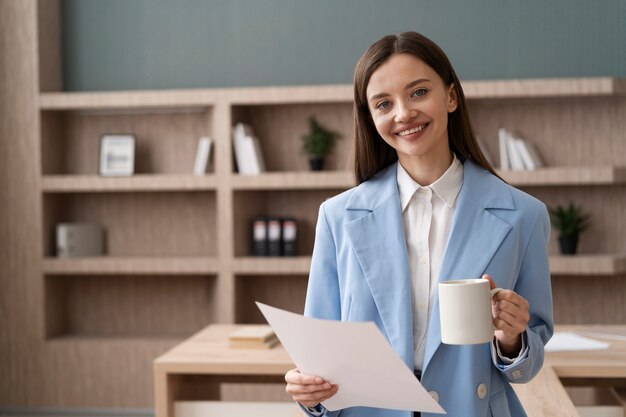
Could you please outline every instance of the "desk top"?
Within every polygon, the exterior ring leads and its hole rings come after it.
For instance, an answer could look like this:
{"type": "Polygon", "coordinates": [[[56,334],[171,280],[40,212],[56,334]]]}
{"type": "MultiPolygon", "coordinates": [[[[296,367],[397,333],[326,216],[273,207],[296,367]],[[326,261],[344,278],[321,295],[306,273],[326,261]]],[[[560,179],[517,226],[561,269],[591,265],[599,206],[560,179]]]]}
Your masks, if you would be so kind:
{"type": "MultiPolygon", "coordinates": [[[[155,368],[170,373],[209,374],[283,375],[295,366],[282,346],[278,345],[271,349],[233,349],[228,346],[228,335],[242,325],[221,325],[215,324],[207,327],[162,355],[155,362],[155,368]]],[[[622,325],[609,326],[605,325],[570,325],[566,326],[557,326],[557,331],[589,332],[588,336],[611,343],[608,350],[564,352],[546,352],[546,364],[553,368],[559,378],[626,378],[626,326],[622,325]],[[604,333],[608,336],[599,336],[604,333]]]]}
{"type": "Polygon", "coordinates": [[[567,326],[557,326],[556,330],[576,332],[582,336],[593,338],[610,343],[610,348],[605,350],[560,352],[546,352],[546,364],[553,368],[559,378],[626,378],[626,326],[622,325],[569,325],[567,326]]]}
{"type": "Polygon", "coordinates": [[[225,325],[216,324],[210,325],[157,358],[154,364],[156,370],[171,373],[200,374],[249,375],[283,375],[295,366],[284,349],[280,344],[270,349],[252,349],[232,348],[228,347],[228,335],[243,326],[241,325],[225,325]]]}

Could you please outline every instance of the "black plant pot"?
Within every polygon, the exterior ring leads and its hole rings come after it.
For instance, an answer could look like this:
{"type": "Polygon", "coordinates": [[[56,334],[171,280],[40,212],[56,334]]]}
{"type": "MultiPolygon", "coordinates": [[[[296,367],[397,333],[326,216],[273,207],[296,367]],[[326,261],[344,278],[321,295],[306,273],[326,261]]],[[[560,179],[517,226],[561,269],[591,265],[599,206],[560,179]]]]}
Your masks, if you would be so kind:
{"type": "Polygon", "coordinates": [[[324,161],[324,157],[310,157],[309,162],[311,171],[320,171],[323,169],[324,161]]]}
{"type": "Polygon", "coordinates": [[[578,241],[578,234],[573,236],[560,236],[558,237],[561,254],[566,255],[573,255],[576,253],[578,241]]]}

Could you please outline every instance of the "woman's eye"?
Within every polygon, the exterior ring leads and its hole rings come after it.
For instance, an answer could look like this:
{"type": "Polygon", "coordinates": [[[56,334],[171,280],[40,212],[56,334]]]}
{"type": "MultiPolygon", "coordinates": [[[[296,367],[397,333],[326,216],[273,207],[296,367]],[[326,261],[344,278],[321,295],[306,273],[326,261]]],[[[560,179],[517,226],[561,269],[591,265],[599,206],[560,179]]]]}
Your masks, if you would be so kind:
{"type": "Polygon", "coordinates": [[[376,106],[377,109],[384,110],[389,108],[391,104],[389,101],[384,101],[380,103],[376,106]]]}
{"type": "Polygon", "coordinates": [[[427,90],[423,88],[421,88],[416,90],[412,93],[413,98],[414,97],[419,97],[424,96],[427,92],[427,90]]]}

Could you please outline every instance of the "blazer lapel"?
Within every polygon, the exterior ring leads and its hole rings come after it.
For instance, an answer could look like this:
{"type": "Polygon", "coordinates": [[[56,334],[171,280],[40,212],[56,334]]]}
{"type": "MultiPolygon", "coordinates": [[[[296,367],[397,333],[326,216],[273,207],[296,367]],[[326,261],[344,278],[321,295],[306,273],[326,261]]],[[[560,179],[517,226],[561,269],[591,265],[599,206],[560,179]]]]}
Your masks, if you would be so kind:
{"type": "MultiPolygon", "coordinates": [[[[470,161],[465,161],[464,166],[464,180],[458,199],[447,247],[443,258],[439,281],[469,278],[479,278],[483,273],[512,226],[491,213],[488,209],[505,209],[514,210],[515,206],[509,191],[501,181],[470,161]]],[[[429,362],[441,343],[438,291],[435,287],[434,300],[429,321],[428,336],[424,357],[423,370],[427,368],[429,362]]]]}
{"type": "Polygon", "coordinates": [[[346,210],[365,210],[363,215],[346,224],[346,231],[369,286],[389,340],[391,344],[409,366],[413,366],[412,323],[412,314],[411,283],[402,217],[396,177],[396,165],[394,164],[382,172],[375,178],[360,185],[346,206],[346,210]]]}

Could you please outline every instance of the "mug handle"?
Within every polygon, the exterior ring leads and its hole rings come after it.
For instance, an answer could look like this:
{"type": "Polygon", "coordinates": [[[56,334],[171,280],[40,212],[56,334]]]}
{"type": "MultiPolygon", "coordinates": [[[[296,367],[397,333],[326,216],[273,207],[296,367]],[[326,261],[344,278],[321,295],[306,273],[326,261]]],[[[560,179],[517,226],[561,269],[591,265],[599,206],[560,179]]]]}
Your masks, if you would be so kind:
{"type": "MultiPolygon", "coordinates": [[[[494,295],[495,295],[499,292],[503,290],[502,288],[496,287],[498,288],[491,289],[490,292],[490,300],[492,299],[494,295]]],[[[494,333],[496,329],[494,324],[493,326],[493,316],[492,319],[492,326],[494,333]]]]}

